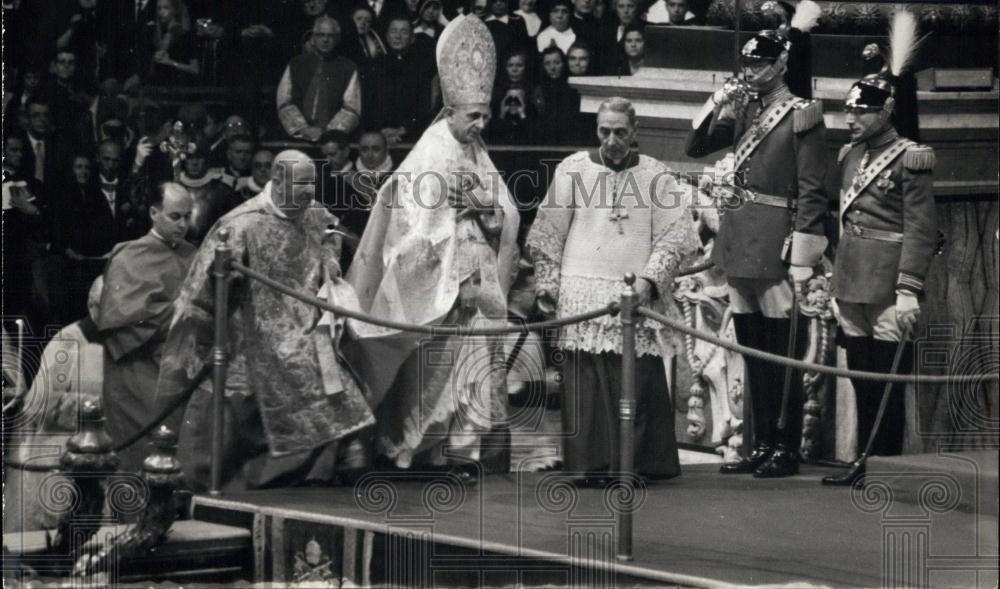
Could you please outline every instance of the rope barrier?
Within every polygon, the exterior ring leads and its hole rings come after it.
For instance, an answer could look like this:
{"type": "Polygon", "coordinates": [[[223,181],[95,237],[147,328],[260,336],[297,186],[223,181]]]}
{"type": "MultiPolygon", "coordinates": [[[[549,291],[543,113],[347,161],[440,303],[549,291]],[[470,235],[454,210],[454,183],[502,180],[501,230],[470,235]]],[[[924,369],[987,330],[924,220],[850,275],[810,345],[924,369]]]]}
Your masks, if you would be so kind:
{"type": "MultiPolygon", "coordinates": [[[[189,384],[185,387],[177,398],[167,407],[144,427],[121,443],[116,445],[111,449],[115,452],[119,452],[133,445],[151,432],[176,410],[187,402],[204,379],[208,377],[213,367],[212,363],[205,363],[189,384]]],[[[3,465],[24,471],[33,472],[54,472],[60,470],[60,466],[56,465],[52,466],[39,465],[28,463],[19,463],[8,461],[5,455],[3,465]]]]}
{"type": "Polygon", "coordinates": [[[208,377],[213,367],[212,363],[206,362],[177,398],[172,401],[157,417],[137,432],[124,441],[113,448],[114,452],[119,452],[131,446],[151,432],[176,410],[187,402],[204,379],[208,377]]]}
{"type": "Polygon", "coordinates": [[[613,302],[601,309],[569,317],[506,327],[484,328],[472,328],[460,326],[429,326],[412,324],[377,318],[367,314],[334,305],[311,295],[305,295],[264,275],[236,262],[231,262],[231,269],[260,282],[286,295],[308,304],[343,316],[388,328],[405,331],[438,335],[479,336],[512,334],[553,328],[589,320],[606,315],[615,315],[618,311],[618,304],[613,302]]]}
{"type": "MultiPolygon", "coordinates": [[[[617,313],[618,307],[614,301],[601,309],[565,318],[500,328],[470,328],[458,326],[427,326],[411,324],[376,318],[366,314],[334,305],[316,297],[303,294],[237,262],[230,262],[231,269],[245,275],[300,301],[334,313],[377,325],[398,330],[434,334],[463,336],[512,334],[557,327],[617,313]]],[[[641,315],[696,338],[701,339],[742,355],[801,370],[847,378],[885,382],[936,384],[962,383],[1000,380],[1000,375],[994,374],[950,375],[893,375],[863,371],[856,371],[789,358],[731,342],[710,334],[705,333],[643,307],[638,307],[637,312],[641,315]]],[[[711,261],[685,270],[689,275],[714,266],[711,261]]]]}
{"type": "Polygon", "coordinates": [[[818,364],[774,354],[765,351],[731,342],[710,334],[705,333],[644,307],[638,307],[636,313],[681,332],[706,341],[736,353],[796,369],[847,378],[886,382],[938,384],[992,381],[1000,381],[1000,374],[942,375],[893,375],[863,371],[856,371],[818,364]]]}

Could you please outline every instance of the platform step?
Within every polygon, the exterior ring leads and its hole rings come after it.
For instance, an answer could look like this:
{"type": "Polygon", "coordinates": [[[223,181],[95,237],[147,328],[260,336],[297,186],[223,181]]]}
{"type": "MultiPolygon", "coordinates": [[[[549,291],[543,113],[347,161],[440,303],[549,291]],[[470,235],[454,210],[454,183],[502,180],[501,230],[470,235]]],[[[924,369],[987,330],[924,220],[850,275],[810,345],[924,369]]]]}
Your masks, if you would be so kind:
{"type": "Polygon", "coordinates": [[[995,450],[934,454],[916,454],[887,457],[874,456],[868,460],[866,480],[871,483],[885,484],[891,489],[895,500],[916,504],[931,501],[938,505],[954,506],[956,510],[985,515],[998,516],[998,464],[1000,457],[995,450]]]}
{"type": "MultiPolygon", "coordinates": [[[[148,555],[121,563],[117,575],[117,582],[133,582],[142,581],[159,582],[168,581],[189,583],[196,582],[223,582],[252,578],[252,540],[250,531],[242,528],[191,520],[175,522],[165,542],[148,555]]],[[[4,534],[3,543],[6,550],[4,560],[13,559],[28,566],[44,579],[63,574],[73,565],[65,559],[44,555],[46,545],[45,530],[4,534]]],[[[92,542],[99,542],[115,536],[128,528],[124,525],[109,525],[101,528],[92,542]]]]}

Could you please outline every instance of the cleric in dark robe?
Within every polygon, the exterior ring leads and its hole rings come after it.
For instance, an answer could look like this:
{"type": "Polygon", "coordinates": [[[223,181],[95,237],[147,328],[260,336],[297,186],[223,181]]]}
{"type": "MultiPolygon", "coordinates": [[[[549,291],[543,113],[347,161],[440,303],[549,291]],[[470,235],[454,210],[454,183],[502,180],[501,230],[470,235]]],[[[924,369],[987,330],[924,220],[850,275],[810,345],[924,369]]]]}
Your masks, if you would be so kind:
{"type": "Polygon", "coordinates": [[[324,130],[339,130],[349,134],[354,131],[360,122],[361,110],[361,87],[356,65],[335,51],[340,41],[341,28],[335,19],[322,15],[315,21],[310,42],[311,49],[292,59],[285,71],[277,87],[276,98],[278,117],[286,133],[293,137],[315,142],[324,130]]]}
{"type": "MultiPolygon", "coordinates": [[[[177,183],[164,183],[157,188],[149,205],[153,228],[142,238],[120,244],[112,251],[104,277],[105,284],[97,320],[101,343],[105,345],[104,405],[108,431],[116,444],[121,443],[147,425],[155,416],[155,392],[161,357],[161,351],[173,314],[173,304],[195,253],[195,247],[184,240],[190,220],[193,203],[190,194],[177,183]]],[[[140,440],[120,453],[122,471],[138,470],[149,448],[140,440]]]]}
{"type": "MultiPolygon", "coordinates": [[[[625,272],[635,273],[640,304],[664,313],[678,315],[671,296],[674,277],[684,260],[696,252],[698,241],[689,211],[689,191],[680,186],[662,163],[631,149],[637,126],[635,110],[629,101],[615,97],[602,102],[597,114],[597,135],[602,145],[596,150],[578,152],[561,161],[526,242],[534,262],[539,311],[549,316],[563,318],[593,311],[619,300],[625,272]]],[[[585,484],[601,484],[618,469],[620,432],[617,414],[622,381],[621,323],[618,317],[605,316],[564,326],[557,345],[568,353],[562,411],[564,469],[585,484]]],[[[672,351],[672,334],[646,319],[638,321],[636,339],[636,471],[651,478],[670,478],[681,473],[674,431],[674,416],[662,358],[672,351]]]]}
{"type": "MultiPolygon", "coordinates": [[[[311,482],[331,482],[336,460],[350,445],[335,443],[375,422],[359,386],[340,359],[329,327],[322,325],[319,309],[280,293],[259,282],[235,274],[231,284],[229,334],[231,360],[226,387],[227,400],[223,476],[233,488],[311,482]]],[[[337,218],[314,201],[316,168],[306,154],[287,150],[277,155],[271,180],[261,193],[221,218],[205,238],[178,297],[175,318],[168,337],[157,392],[161,410],[169,405],[210,359],[214,336],[214,281],[211,274],[215,253],[225,235],[235,260],[304,294],[315,295],[328,286],[353,292],[339,277],[339,237],[328,229],[337,225],[337,218]]],[[[196,490],[207,486],[210,463],[211,386],[206,378],[188,402],[179,431],[181,461],[189,482],[196,490]]],[[[352,444],[352,458],[359,459],[358,444],[352,444]]]]}

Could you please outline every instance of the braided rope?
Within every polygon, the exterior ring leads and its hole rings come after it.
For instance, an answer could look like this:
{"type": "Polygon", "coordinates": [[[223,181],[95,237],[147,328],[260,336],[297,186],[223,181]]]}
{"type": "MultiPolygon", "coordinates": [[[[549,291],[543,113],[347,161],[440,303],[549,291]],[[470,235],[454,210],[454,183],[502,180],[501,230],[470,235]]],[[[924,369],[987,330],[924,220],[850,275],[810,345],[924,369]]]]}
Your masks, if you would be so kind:
{"type": "MultiPolygon", "coordinates": [[[[376,318],[367,314],[334,305],[316,297],[303,294],[237,262],[230,262],[231,269],[302,302],[343,316],[397,330],[433,334],[463,336],[478,336],[511,334],[558,327],[618,313],[618,303],[612,302],[603,308],[570,317],[507,327],[485,328],[471,328],[460,326],[428,326],[411,324],[376,318]]],[[[643,307],[638,307],[637,313],[681,332],[709,342],[728,350],[765,361],[806,371],[811,371],[846,378],[886,382],[938,384],[990,381],[1000,381],[1000,374],[942,375],[896,375],[843,369],[781,356],[727,341],[714,335],[703,333],[686,325],[643,307]]]]}
{"type": "Polygon", "coordinates": [[[231,262],[231,269],[258,281],[286,295],[305,303],[333,313],[383,327],[404,331],[440,335],[471,336],[481,336],[500,335],[542,330],[590,320],[606,315],[618,314],[618,304],[613,302],[601,309],[569,317],[506,327],[484,328],[471,328],[462,326],[444,325],[429,326],[406,323],[383,319],[335,305],[313,296],[303,294],[264,275],[236,262],[231,262]]]}
{"type": "Polygon", "coordinates": [[[715,344],[730,351],[761,360],[805,371],[811,371],[846,378],[886,382],[937,384],[958,383],[974,383],[1000,380],[1000,374],[940,375],[896,375],[843,369],[785,357],[727,341],[721,338],[690,328],[682,322],[677,321],[644,307],[639,307],[636,311],[640,315],[658,322],[678,331],[715,344]]]}

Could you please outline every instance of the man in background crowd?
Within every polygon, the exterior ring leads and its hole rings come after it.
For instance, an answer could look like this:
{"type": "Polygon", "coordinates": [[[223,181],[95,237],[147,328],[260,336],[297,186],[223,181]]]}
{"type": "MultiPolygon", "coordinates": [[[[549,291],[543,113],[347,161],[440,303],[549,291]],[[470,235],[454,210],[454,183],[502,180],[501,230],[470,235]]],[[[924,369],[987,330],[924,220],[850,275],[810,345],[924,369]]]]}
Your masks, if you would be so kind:
{"type": "Polygon", "coordinates": [[[237,194],[244,200],[248,200],[261,192],[268,181],[269,181],[274,160],[274,153],[266,148],[262,148],[255,152],[251,161],[251,176],[242,178],[237,182],[236,189],[237,194]]]}
{"type": "Polygon", "coordinates": [[[285,70],[277,89],[278,116],[285,131],[290,136],[316,143],[325,130],[338,130],[349,134],[359,125],[361,113],[361,89],[356,65],[336,52],[341,39],[341,28],[337,21],[329,17],[320,17],[315,20],[310,43],[313,51],[294,57],[285,70]]]}
{"type": "Polygon", "coordinates": [[[696,24],[696,15],[688,9],[688,4],[687,0],[657,0],[649,7],[643,19],[650,24],[677,26],[691,25],[696,24]]]}
{"type": "Polygon", "coordinates": [[[248,135],[237,135],[228,139],[226,143],[226,164],[222,167],[211,170],[218,173],[221,181],[232,189],[236,189],[237,184],[243,179],[250,176],[252,157],[256,147],[254,139],[248,135]]]}

